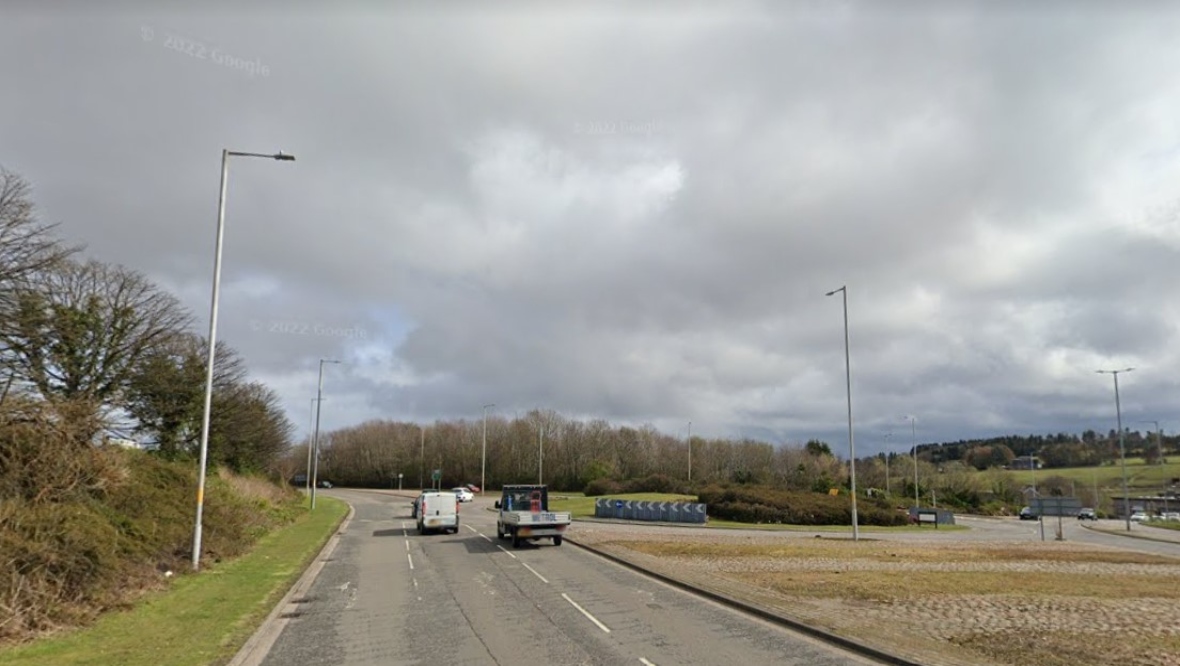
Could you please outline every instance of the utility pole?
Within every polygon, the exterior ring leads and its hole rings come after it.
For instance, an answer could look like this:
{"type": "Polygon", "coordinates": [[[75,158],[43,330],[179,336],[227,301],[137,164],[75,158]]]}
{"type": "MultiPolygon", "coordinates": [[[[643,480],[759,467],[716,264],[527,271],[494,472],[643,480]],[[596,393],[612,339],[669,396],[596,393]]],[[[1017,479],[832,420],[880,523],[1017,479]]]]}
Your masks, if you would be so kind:
{"type": "Polygon", "coordinates": [[[692,450],[691,421],[689,421],[687,428],[688,460],[688,482],[691,483],[692,479],[692,450]]]}
{"type": "Polygon", "coordinates": [[[421,437],[420,442],[420,489],[425,491],[424,478],[424,466],[425,462],[424,453],[424,428],[419,424],[420,433],[421,437]]]}

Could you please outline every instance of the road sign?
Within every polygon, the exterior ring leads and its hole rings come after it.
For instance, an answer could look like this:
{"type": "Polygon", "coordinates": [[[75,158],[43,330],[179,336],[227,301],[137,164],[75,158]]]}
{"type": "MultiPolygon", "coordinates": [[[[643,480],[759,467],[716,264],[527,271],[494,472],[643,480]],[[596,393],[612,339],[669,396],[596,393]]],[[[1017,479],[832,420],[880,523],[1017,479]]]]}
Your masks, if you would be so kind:
{"type": "Polygon", "coordinates": [[[1075,517],[1081,508],[1081,502],[1079,498],[1062,496],[1046,496],[1032,499],[1030,505],[1036,515],[1041,516],[1075,517]]]}

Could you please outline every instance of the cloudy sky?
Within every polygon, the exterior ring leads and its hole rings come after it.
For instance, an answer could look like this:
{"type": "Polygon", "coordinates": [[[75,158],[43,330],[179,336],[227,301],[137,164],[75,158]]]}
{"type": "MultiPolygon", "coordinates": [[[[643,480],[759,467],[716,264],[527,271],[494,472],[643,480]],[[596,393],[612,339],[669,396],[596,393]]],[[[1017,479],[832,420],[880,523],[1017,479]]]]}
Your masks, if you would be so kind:
{"type": "Polygon", "coordinates": [[[574,417],[653,425],[673,435],[755,436],[774,442],[825,438],[838,450],[847,442],[842,309],[826,292],[847,285],[857,453],[879,451],[889,430],[907,445],[912,413],[920,441],[1114,428],[1114,387],[1097,369],[1136,367],[1119,380],[1126,425],[1159,419],[1168,433],[1180,430],[1180,73],[1180,8],[1164,3],[994,3],[857,2],[755,3],[360,3],[245,10],[210,2],[186,11],[155,3],[19,2],[8,4],[0,29],[0,165],[31,181],[42,217],[96,258],[137,268],[177,295],[207,328],[221,150],[293,153],[295,163],[234,157],[230,167],[219,337],[241,351],[256,377],[279,391],[303,434],[321,357],[345,362],[325,369],[325,429],[370,419],[479,418],[485,402],[503,416],[540,407],[574,417]]]}

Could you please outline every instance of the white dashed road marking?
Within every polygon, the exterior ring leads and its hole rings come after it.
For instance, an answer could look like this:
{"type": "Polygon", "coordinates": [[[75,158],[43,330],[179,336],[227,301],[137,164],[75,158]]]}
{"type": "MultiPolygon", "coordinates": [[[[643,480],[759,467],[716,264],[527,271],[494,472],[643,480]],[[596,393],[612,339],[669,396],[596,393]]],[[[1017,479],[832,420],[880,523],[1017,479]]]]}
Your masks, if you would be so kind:
{"type": "Polygon", "coordinates": [[[530,566],[526,563],[522,562],[522,566],[523,566],[531,572],[543,582],[547,584],[550,582],[530,566]]]}
{"type": "Polygon", "coordinates": [[[516,559],[516,555],[513,553],[509,551],[502,546],[498,545],[498,548],[513,558],[516,559]]]}
{"type": "Polygon", "coordinates": [[[407,553],[407,557],[409,564],[409,566],[410,570],[414,570],[414,565],[412,559],[411,553],[407,553]]]}
{"type": "Polygon", "coordinates": [[[575,608],[602,630],[609,634],[611,630],[591,614],[574,601],[566,594],[563,592],[561,596],[575,608]]]}

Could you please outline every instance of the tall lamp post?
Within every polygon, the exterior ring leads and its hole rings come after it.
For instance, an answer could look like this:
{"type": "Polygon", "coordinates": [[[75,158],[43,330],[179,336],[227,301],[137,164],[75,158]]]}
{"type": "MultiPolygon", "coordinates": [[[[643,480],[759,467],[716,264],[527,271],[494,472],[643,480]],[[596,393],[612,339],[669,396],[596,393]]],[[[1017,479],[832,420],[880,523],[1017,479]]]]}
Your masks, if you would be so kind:
{"type": "Polygon", "coordinates": [[[850,368],[850,361],[848,323],[847,294],[846,285],[825,294],[831,296],[840,292],[843,296],[844,332],[846,371],[848,429],[850,456],[850,480],[852,501],[851,506],[851,513],[854,541],[859,541],[857,506],[856,473],[855,465],[856,463],[853,434],[850,368]]]}
{"type": "Polygon", "coordinates": [[[1125,452],[1125,439],[1121,422],[1121,407],[1118,384],[1118,374],[1132,372],[1134,368],[1129,367],[1119,370],[1096,370],[1100,374],[1109,374],[1113,376],[1116,403],[1116,417],[1119,437],[1120,453],[1122,472],[1122,482],[1126,530],[1131,532],[1131,526],[1129,504],[1129,496],[1125,452]]]}
{"type": "Polygon", "coordinates": [[[309,408],[309,420],[308,443],[307,465],[305,476],[305,486],[309,496],[311,491],[312,455],[312,434],[314,427],[314,421],[315,407],[317,400],[316,398],[311,398],[309,408]]]}
{"type": "Polygon", "coordinates": [[[341,362],[337,360],[319,359],[319,374],[316,404],[316,412],[313,441],[313,448],[314,448],[312,468],[311,509],[314,510],[316,501],[316,489],[318,474],[319,447],[318,446],[319,438],[320,416],[322,403],[323,369],[324,363],[337,364],[341,362]]]}
{"type": "Polygon", "coordinates": [[[483,429],[482,442],[481,465],[481,475],[480,494],[484,495],[486,486],[486,480],[485,476],[486,470],[487,426],[487,410],[492,407],[496,407],[494,403],[483,405],[483,429]]]}
{"type": "Polygon", "coordinates": [[[890,481],[889,460],[890,456],[889,445],[892,435],[891,431],[885,435],[885,465],[886,487],[886,491],[887,495],[891,495],[890,488],[890,481]]]}
{"type": "Polygon", "coordinates": [[[218,312],[226,194],[229,156],[258,157],[282,161],[294,161],[295,157],[281,152],[274,154],[262,154],[231,151],[223,149],[216,235],[214,267],[210,313],[205,391],[200,442],[198,484],[192,558],[193,571],[199,570],[202,532],[203,505],[206,476],[210,415],[214,373],[217,318],[218,312]]]}
{"type": "Polygon", "coordinates": [[[692,477],[692,446],[691,425],[691,421],[688,421],[687,428],[688,463],[688,481],[691,485],[692,477]]]}

